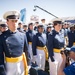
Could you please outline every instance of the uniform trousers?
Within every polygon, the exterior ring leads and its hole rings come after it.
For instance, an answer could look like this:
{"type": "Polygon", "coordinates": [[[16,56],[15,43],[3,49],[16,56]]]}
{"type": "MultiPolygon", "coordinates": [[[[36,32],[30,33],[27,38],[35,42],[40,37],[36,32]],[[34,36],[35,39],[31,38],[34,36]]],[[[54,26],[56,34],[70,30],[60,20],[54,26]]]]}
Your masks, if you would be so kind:
{"type": "Polygon", "coordinates": [[[37,62],[36,62],[38,66],[39,66],[41,70],[45,70],[45,62],[46,58],[45,60],[45,54],[44,50],[41,50],[37,49],[37,62]]]}
{"type": "Polygon", "coordinates": [[[13,63],[7,62],[6,64],[7,74],[5,75],[24,75],[25,71],[24,69],[24,65],[23,61],[18,61],[20,62],[13,63]]]}
{"type": "Polygon", "coordinates": [[[33,55],[32,48],[32,44],[29,44],[28,49],[30,55],[31,61],[32,63],[33,61],[33,55]]]}
{"type": "Polygon", "coordinates": [[[54,57],[55,61],[53,63],[50,58],[49,56],[49,63],[50,75],[57,75],[57,72],[62,62],[62,58],[60,53],[55,53],[54,51],[54,57]]]}

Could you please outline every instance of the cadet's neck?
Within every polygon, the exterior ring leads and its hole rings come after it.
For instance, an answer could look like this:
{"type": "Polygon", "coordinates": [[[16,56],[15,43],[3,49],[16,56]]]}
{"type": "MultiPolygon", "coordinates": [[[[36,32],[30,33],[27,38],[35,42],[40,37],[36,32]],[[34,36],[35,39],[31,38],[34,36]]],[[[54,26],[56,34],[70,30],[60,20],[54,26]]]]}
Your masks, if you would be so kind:
{"type": "Polygon", "coordinates": [[[58,29],[53,29],[57,32],[60,32],[60,30],[58,29]]]}
{"type": "Polygon", "coordinates": [[[44,32],[41,31],[37,31],[42,34],[44,32]]]}
{"type": "Polygon", "coordinates": [[[16,29],[17,30],[8,29],[12,32],[16,32],[18,30],[16,29]]]}

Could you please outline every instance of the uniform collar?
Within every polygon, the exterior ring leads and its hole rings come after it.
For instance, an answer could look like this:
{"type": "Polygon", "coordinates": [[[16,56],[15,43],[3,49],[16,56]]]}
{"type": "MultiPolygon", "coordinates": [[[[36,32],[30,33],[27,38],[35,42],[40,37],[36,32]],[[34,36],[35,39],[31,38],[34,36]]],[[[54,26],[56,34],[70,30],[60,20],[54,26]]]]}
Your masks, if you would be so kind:
{"type": "Polygon", "coordinates": [[[71,29],[71,33],[74,33],[75,31],[72,31],[71,29]]]}
{"type": "Polygon", "coordinates": [[[29,29],[28,31],[31,33],[34,31],[29,29]]]}
{"type": "Polygon", "coordinates": [[[58,32],[54,30],[53,29],[54,33],[59,34],[59,32],[58,32]]]}
{"type": "Polygon", "coordinates": [[[39,32],[38,31],[38,35],[42,36],[41,35],[43,34],[39,32]]]}
{"type": "Polygon", "coordinates": [[[47,33],[50,33],[52,31],[47,31],[47,33]]]}
{"type": "Polygon", "coordinates": [[[17,32],[19,30],[17,30],[14,32],[11,31],[11,30],[7,30],[12,34],[13,34],[17,32]]]}

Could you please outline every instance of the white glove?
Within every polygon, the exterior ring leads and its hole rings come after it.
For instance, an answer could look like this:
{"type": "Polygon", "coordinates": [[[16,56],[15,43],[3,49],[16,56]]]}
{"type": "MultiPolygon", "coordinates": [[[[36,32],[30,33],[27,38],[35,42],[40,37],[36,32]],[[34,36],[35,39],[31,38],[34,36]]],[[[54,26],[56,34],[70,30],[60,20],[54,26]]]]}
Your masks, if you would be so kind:
{"type": "Polygon", "coordinates": [[[35,55],[34,57],[33,55],[33,60],[32,61],[33,63],[37,62],[37,55],[35,55]]]}

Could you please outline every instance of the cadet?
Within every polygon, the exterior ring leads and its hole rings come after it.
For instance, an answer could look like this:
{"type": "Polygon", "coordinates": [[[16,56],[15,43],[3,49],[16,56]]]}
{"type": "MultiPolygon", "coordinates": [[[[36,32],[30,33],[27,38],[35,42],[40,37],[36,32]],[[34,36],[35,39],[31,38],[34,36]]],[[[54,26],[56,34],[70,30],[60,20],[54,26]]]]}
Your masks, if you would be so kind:
{"type": "Polygon", "coordinates": [[[26,58],[25,53],[28,49],[27,41],[26,36],[26,35],[18,31],[17,30],[17,24],[18,20],[20,17],[20,13],[17,11],[9,11],[5,13],[3,17],[4,17],[5,20],[6,18],[7,24],[9,29],[4,33],[0,36],[0,75],[28,75],[28,71],[27,62],[26,58]],[[4,73],[6,74],[1,74],[4,73]]]}
{"type": "Polygon", "coordinates": [[[33,37],[36,33],[33,29],[33,23],[29,23],[28,27],[28,31],[26,32],[27,40],[29,45],[28,50],[30,54],[31,59],[31,63],[33,59],[32,47],[32,43],[33,37]]]}
{"type": "Polygon", "coordinates": [[[65,47],[68,46],[68,42],[69,44],[68,39],[68,33],[70,29],[69,28],[70,23],[66,22],[65,21],[62,25],[62,30],[61,30],[63,34],[64,32],[65,43],[65,47]]]}
{"type": "Polygon", "coordinates": [[[46,21],[46,19],[41,19],[42,24],[44,27],[44,31],[46,34],[47,24],[45,23],[46,21]]]}
{"type": "Polygon", "coordinates": [[[39,22],[35,22],[35,25],[34,30],[37,31],[38,29],[39,22]]]}
{"type": "Polygon", "coordinates": [[[35,33],[37,34],[33,36],[32,47],[34,57],[34,61],[36,61],[37,65],[43,70],[45,70],[45,60],[49,60],[48,59],[48,53],[46,46],[46,40],[47,42],[46,34],[43,33],[44,29],[43,25],[39,25],[38,28],[38,33],[35,33]],[[47,58],[47,59],[46,59],[46,58],[47,58]]]}
{"type": "Polygon", "coordinates": [[[49,59],[49,63],[50,71],[50,75],[57,75],[57,71],[62,61],[62,57],[61,56],[60,51],[63,50],[64,46],[64,38],[61,34],[60,29],[61,31],[61,23],[62,23],[60,19],[56,19],[58,20],[53,21],[54,30],[49,34],[48,39],[48,45],[49,59]]]}
{"type": "Polygon", "coordinates": [[[23,25],[23,31],[26,33],[28,29],[28,26],[24,24],[23,25]]]}
{"type": "Polygon", "coordinates": [[[48,35],[52,30],[53,25],[52,27],[52,25],[48,25],[46,31],[46,35],[48,40],[48,35]]]}
{"type": "Polygon", "coordinates": [[[66,37],[69,30],[69,23],[68,22],[64,22],[63,24],[64,36],[66,37]]]}
{"type": "Polygon", "coordinates": [[[45,19],[41,19],[42,24],[44,25],[46,20],[45,19]]]}
{"type": "Polygon", "coordinates": [[[5,22],[3,21],[1,22],[0,23],[1,31],[2,33],[7,30],[8,30],[8,28],[5,22]]]}
{"type": "Polygon", "coordinates": [[[21,21],[18,23],[18,27],[17,30],[20,30],[18,31],[23,32],[23,23],[21,21]]]}
{"type": "Polygon", "coordinates": [[[75,35],[74,24],[71,24],[70,27],[70,31],[68,32],[68,36],[69,42],[68,47],[73,47],[71,46],[75,45],[75,35]]]}

